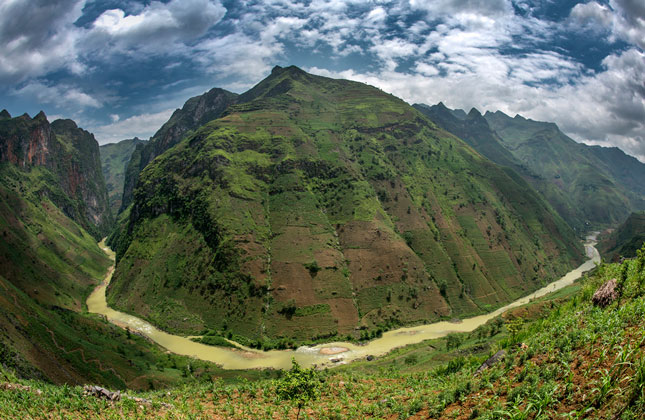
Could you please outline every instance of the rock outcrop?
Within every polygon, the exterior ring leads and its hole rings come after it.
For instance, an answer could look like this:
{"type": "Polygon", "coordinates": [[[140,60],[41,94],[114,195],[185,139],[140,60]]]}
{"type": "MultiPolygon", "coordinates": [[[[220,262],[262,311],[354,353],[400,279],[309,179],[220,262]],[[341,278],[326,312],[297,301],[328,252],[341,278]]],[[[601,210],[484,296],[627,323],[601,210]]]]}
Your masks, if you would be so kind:
{"type": "Polygon", "coordinates": [[[617,292],[616,290],[617,282],[615,278],[608,281],[601,286],[594,294],[592,298],[593,303],[596,305],[604,308],[613,302],[617,297],[617,292]]]}
{"type": "Polygon", "coordinates": [[[189,99],[181,109],[177,109],[170,118],[155,134],[148,143],[138,145],[131,158],[126,170],[123,191],[123,195],[120,212],[124,210],[132,203],[134,189],[138,180],[140,172],[155,158],[178,143],[190,130],[194,130],[210,121],[220,117],[230,105],[236,103],[238,95],[219,88],[214,88],[204,94],[189,99]]]}
{"type": "Polygon", "coordinates": [[[71,120],[57,120],[50,124],[42,111],[32,119],[26,114],[13,119],[5,109],[0,115],[0,162],[9,162],[24,171],[30,171],[35,167],[41,167],[49,171],[47,182],[40,183],[38,194],[47,197],[59,207],[68,216],[80,224],[97,239],[108,232],[113,222],[113,218],[108,205],[107,193],[101,169],[98,144],[92,134],[80,128],[71,120]]]}

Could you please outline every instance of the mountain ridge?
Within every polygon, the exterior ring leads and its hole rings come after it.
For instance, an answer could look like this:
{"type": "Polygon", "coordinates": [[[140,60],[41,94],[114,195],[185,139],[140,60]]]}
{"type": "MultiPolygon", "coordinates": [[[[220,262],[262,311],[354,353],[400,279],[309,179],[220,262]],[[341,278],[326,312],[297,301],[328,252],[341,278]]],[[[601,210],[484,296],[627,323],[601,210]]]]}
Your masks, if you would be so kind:
{"type": "Polygon", "coordinates": [[[562,133],[556,124],[531,120],[518,115],[512,118],[500,111],[480,113],[478,126],[474,126],[472,111],[467,118],[459,119],[453,111],[440,104],[430,107],[426,105],[415,104],[416,108],[443,127],[461,137],[477,150],[495,162],[511,168],[520,174],[543,195],[553,207],[577,232],[582,233],[592,227],[601,228],[617,224],[625,218],[630,211],[645,208],[643,183],[637,181],[645,178],[645,166],[634,158],[614,148],[605,148],[577,143],[562,133]]]}

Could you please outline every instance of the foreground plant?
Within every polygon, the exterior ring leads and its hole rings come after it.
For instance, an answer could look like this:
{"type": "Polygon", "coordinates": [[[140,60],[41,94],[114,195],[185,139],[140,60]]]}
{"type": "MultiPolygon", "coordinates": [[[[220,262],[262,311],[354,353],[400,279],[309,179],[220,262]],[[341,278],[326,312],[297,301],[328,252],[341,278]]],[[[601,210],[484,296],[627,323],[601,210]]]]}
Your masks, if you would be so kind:
{"type": "Polygon", "coordinates": [[[296,362],[295,358],[292,358],[292,367],[290,371],[286,372],[284,376],[277,381],[276,390],[276,394],[280,399],[289,401],[298,408],[296,419],[298,419],[301,409],[311,401],[317,400],[320,395],[321,382],[314,368],[304,369],[296,362]]]}

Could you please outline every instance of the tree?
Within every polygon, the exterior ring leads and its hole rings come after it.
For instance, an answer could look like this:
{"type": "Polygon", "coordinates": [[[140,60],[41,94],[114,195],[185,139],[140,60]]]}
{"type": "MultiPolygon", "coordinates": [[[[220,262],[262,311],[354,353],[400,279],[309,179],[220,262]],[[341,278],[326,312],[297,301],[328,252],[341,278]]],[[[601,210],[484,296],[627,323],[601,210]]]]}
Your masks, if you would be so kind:
{"type": "Polygon", "coordinates": [[[518,334],[522,329],[524,321],[521,317],[517,317],[507,322],[507,328],[509,332],[511,335],[512,342],[515,342],[518,334]]]}
{"type": "Polygon", "coordinates": [[[317,399],[320,393],[321,383],[317,373],[314,368],[304,369],[296,362],[295,358],[292,358],[292,367],[290,371],[286,372],[282,378],[277,381],[276,390],[276,394],[280,399],[289,401],[298,408],[296,420],[298,419],[301,409],[308,403],[317,399]]]}

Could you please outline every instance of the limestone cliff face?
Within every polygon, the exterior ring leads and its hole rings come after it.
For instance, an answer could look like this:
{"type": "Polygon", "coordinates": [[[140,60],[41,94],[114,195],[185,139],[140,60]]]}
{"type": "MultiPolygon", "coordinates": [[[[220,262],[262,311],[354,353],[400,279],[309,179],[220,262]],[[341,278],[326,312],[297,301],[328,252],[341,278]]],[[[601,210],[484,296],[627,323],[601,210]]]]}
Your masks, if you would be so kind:
{"type": "Polygon", "coordinates": [[[120,211],[125,210],[132,201],[134,189],[138,180],[140,172],[155,158],[178,143],[190,130],[194,130],[210,121],[220,117],[230,105],[237,102],[238,95],[219,88],[214,88],[202,95],[190,98],[181,109],[177,109],[168,121],[155,134],[147,144],[138,146],[133,154],[126,170],[123,193],[122,203],[120,211]]]}
{"type": "Polygon", "coordinates": [[[80,128],[71,120],[57,120],[50,124],[42,111],[32,119],[26,114],[12,119],[8,112],[4,111],[0,114],[0,163],[8,162],[28,172],[35,167],[46,168],[52,176],[45,176],[43,181],[37,187],[40,194],[49,198],[68,216],[76,221],[89,231],[93,236],[98,237],[107,233],[114,221],[109,208],[105,184],[101,168],[98,143],[92,134],[80,128]]]}

